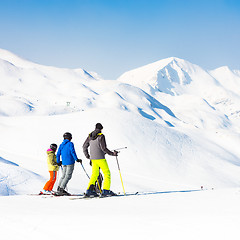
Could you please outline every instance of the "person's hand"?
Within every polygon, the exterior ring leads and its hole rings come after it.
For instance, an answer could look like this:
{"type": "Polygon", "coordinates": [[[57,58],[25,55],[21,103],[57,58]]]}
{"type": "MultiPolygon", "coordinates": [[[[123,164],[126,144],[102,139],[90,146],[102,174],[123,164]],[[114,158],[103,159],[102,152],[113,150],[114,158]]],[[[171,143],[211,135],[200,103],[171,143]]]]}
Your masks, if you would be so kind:
{"type": "Polygon", "coordinates": [[[62,165],[62,161],[60,161],[60,162],[56,164],[59,166],[61,166],[62,165]]]}
{"type": "Polygon", "coordinates": [[[77,159],[76,161],[81,163],[82,165],[82,160],[81,159],[77,159]]]}
{"type": "Polygon", "coordinates": [[[114,152],[113,156],[118,156],[118,151],[114,150],[114,152]]]}

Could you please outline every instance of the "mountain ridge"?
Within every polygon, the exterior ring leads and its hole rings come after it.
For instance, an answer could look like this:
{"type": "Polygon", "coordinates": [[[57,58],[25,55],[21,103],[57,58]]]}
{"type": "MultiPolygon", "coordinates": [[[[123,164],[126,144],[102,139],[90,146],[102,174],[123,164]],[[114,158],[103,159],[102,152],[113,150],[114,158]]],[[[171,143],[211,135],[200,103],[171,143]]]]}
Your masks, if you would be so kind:
{"type": "Polygon", "coordinates": [[[229,118],[233,118],[238,121],[239,115],[240,96],[236,87],[236,83],[238,76],[228,68],[222,67],[211,71],[207,71],[197,65],[176,57],[171,57],[134,69],[123,74],[116,80],[106,80],[102,79],[96,74],[92,74],[82,69],[71,69],[51,67],[34,64],[27,62],[28,68],[18,67],[13,63],[19,61],[23,64],[25,60],[20,61],[19,57],[7,51],[0,49],[0,57],[6,60],[0,60],[1,103],[0,115],[7,116],[36,114],[45,115],[60,114],[79,111],[83,111],[97,107],[118,108],[124,111],[131,111],[144,117],[152,120],[161,122],[171,126],[185,122],[193,126],[202,127],[208,122],[207,126],[214,118],[206,118],[199,121],[195,121],[200,117],[199,112],[205,117],[209,113],[216,118],[216,126],[225,126],[220,122],[226,122],[225,115],[229,118]],[[231,89],[223,84],[224,78],[221,80],[218,74],[226,71],[226,75],[236,76],[234,87],[231,89]],[[199,104],[197,113],[194,105],[191,102],[199,104]],[[146,94],[150,95],[152,100],[149,98],[146,94]]]}

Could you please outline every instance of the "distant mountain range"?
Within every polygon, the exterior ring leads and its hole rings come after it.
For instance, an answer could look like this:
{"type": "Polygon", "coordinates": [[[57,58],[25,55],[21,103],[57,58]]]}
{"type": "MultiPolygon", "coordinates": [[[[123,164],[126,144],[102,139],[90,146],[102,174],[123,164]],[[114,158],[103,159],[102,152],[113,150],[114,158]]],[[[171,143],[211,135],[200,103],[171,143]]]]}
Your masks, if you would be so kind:
{"type": "Polygon", "coordinates": [[[172,57],[165,59],[134,69],[123,74],[116,80],[105,80],[101,78],[95,73],[86,71],[82,69],[70,69],[39,65],[25,60],[5,50],[0,49],[0,82],[1,86],[0,93],[1,104],[0,109],[0,115],[5,116],[13,116],[34,114],[41,115],[48,115],[59,114],[78,111],[84,111],[90,108],[101,106],[109,108],[119,108],[126,111],[132,111],[152,120],[156,120],[173,127],[178,124],[191,125],[198,128],[225,128],[233,125],[233,123],[239,124],[240,116],[240,70],[231,70],[227,67],[223,67],[210,71],[205,70],[199,66],[182,59],[172,57]]]}

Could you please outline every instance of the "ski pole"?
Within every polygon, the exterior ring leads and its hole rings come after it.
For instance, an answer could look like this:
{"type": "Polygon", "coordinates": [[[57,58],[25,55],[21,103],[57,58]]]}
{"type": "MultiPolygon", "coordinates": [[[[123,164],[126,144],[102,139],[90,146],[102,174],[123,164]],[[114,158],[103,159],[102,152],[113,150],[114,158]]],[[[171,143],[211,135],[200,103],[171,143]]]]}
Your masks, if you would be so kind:
{"type": "Polygon", "coordinates": [[[123,147],[121,148],[115,149],[112,151],[118,151],[119,150],[126,149],[128,147],[123,147]]]}
{"type": "Polygon", "coordinates": [[[90,178],[85,169],[82,163],[81,164],[81,165],[88,178],[90,179],[90,178]]]}
{"type": "Polygon", "coordinates": [[[119,164],[117,156],[116,155],[116,159],[118,167],[119,172],[122,185],[123,189],[124,195],[126,195],[124,187],[122,178],[119,164]]]}

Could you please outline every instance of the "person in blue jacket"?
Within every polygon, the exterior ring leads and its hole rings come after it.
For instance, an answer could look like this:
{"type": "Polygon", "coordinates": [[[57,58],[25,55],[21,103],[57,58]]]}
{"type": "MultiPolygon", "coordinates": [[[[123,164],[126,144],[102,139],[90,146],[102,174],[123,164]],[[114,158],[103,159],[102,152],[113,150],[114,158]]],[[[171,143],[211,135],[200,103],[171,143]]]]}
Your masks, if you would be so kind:
{"type": "Polygon", "coordinates": [[[56,157],[57,159],[57,164],[62,167],[62,176],[59,182],[57,192],[58,195],[70,195],[65,189],[70,179],[71,179],[74,168],[75,161],[82,163],[82,160],[78,158],[75,151],[74,144],[71,142],[72,138],[72,134],[68,132],[65,132],[63,136],[64,140],[63,141],[59,147],[56,157]],[[60,157],[60,155],[62,160],[61,162],[60,157]]]}

